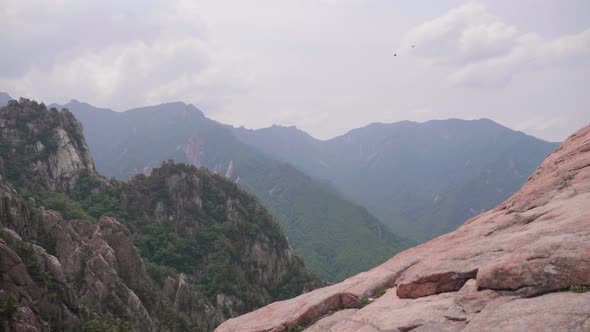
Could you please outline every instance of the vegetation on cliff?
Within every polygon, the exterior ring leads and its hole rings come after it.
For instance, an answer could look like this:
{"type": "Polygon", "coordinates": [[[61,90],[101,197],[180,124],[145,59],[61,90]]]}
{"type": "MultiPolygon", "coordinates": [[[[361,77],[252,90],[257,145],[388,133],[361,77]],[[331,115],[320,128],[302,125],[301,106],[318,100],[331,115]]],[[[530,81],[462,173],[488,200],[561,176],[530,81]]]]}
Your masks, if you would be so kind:
{"type": "Polygon", "coordinates": [[[58,329],[91,331],[162,330],[176,331],[209,330],[226,319],[280,299],[294,296],[321,284],[308,271],[301,259],[294,255],[278,225],[255,197],[242,191],[233,182],[203,169],[167,161],[149,175],[139,175],[127,182],[107,179],[96,172],[79,124],[68,110],[46,109],[43,104],[21,98],[0,109],[0,196],[1,255],[0,270],[14,280],[20,275],[21,280],[7,283],[0,290],[0,300],[4,302],[2,315],[18,315],[17,321],[40,327],[51,326],[58,329]],[[21,310],[11,310],[13,297],[21,310]]]}

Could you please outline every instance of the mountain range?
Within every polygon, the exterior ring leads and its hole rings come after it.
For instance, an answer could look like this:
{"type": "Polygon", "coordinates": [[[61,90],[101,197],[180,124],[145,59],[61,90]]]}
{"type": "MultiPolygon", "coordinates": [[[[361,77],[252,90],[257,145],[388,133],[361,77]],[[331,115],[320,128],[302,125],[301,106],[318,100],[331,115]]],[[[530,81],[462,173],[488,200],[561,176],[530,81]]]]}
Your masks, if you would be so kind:
{"type": "MultiPolygon", "coordinates": [[[[278,161],[294,166],[299,172],[343,199],[363,206],[397,236],[422,242],[455,229],[465,220],[498,204],[517,190],[545,157],[557,147],[558,143],[548,142],[505,127],[489,119],[471,120],[450,119],[429,121],[424,123],[405,121],[389,124],[375,123],[323,142],[295,127],[274,126],[256,130],[227,126],[208,119],[199,111],[197,116],[185,121],[179,109],[193,106],[180,103],[165,104],[117,113],[74,101],[64,105],[75,113],[85,125],[90,145],[96,155],[97,167],[110,176],[123,177],[140,172],[166,158],[188,161],[196,165],[202,165],[240,179],[258,196],[266,196],[271,184],[261,187],[251,185],[253,174],[246,174],[244,161],[237,161],[238,149],[243,157],[266,154],[265,164],[278,161]],[[113,135],[107,139],[99,138],[108,125],[113,135]],[[149,142],[149,155],[138,155],[138,151],[146,150],[142,142],[149,142]],[[145,122],[144,115],[152,119],[150,125],[145,122]],[[222,131],[220,127],[227,129],[232,135],[222,131]],[[241,142],[253,148],[248,150],[241,142]]],[[[289,222],[283,222],[296,250],[300,247],[289,222]]],[[[313,258],[302,253],[314,270],[318,271],[313,258]]],[[[272,211],[284,215],[285,205],[272,211]]],[[[309,218],[316,221],[326,217],[313,214],[309,218]]],[[[319,273],[329,279],[334,279],[324,273],[319,273]]]]}
{"type": "Polygon", "coordinates": [[[96,170],[80,124],[69,110],[58,110],[27,99],[20,99],[0,108],[0,292],[0,329],[4,331],[209,331],[226,319],[252,310],[270,302],[295,296],[324,284],[311,274],[299,257],[294,254],[278,224],[254,196],[239,189],[235,183],[206,169],[169,161],[154,169],[149,176],[140,174],[125,182],[107,179],[96,170]]]}
{"type": "Polygon", "coordinates": [[[318,140],[294,127],[274,127],[256,130],[229,127],[209,119],[193,105],[170,103],[117,113],[72,100],[62,110],[33,101],[0,95],[5,106],[0,108],[0,254],[0,318],[4,330],[157,331],[209,331],[221,323],[219,331],[261,331],[272,330],[349,331],[379,329],[479,329],[497,324],[507,329],[522,325],[532,329],[547,326],[585,330],[588,313],[586,292],[590,289],[587,229],[589,127],[584,128],[559,146],[510,130],[490,120],[450,120],[415,123],[373,124],[327,141],[318,140]],[[494,209],[475,216],[457,230],[405,251],[413,242],[395,234],[404,234],[420,241],[457,227],[455,218],[470,217],[489,200],[501,200],[520,180],[525,186],[494,209]],[[539,168],[530,164],[546,149],[554,149],[539,168]],[[381,205],[386,226],[359,203],[377,211],[381,205]],[[543,317],[560,311],[560,320],[543,321],[543,317]],[[322,288],[326,281],[341,282],[322,288]],[[361,268],[372,270],[352,276],[361,268]],[[93,153],[102,159],[95,163],[93,153]]]}
{"type": "Polygon", "coordinates": [[[507,128],[487,119],[471,120],[448,119],[419,123],[406,121],[388,124],[376,123],[353,130],[341,136],[325,141],[317,140],[297,128],[276,126],[257,130],[232,128],[236,137],[278,159],[292,164],[312,176],[329,182],[348,198],[366,207],[397,234],[422,242],[455,229],[468,219],[498,204],[517,190],[527,179],[537,166],[559,144],[544,141],[507,128]]]}
{"type": "Polygon", "coordinates": [[[511,195],[523,184],[539,162],[556,147],[556,143],[547,142],[507,128],[487,119],[466,121],[457,119],[441,120],[418,123],[406,121],[388,124],[375,123],[326,141],[318,140],[296,127],[275,126],[256,130],[228,126],[209,119],[196,107],[178,102],[117,112],[73,100],[63,106],[72,111],[81,122],[98,170],[107,176],[124,179],[139,173],[149,174],[151,169],[170,159],[209,169],[230,179],[260,198],[286,232],[295,251],[304,258],[311,270],[328,281],[337,281],[378,264],[400,250],[455,229],[465,220],[497,204],[511,195]]]}
{"type": "Polygon", "coordinates": [[[228,128],[206,117],[196,107],[182,103],[171,103],[119,112],[97,108],[85,103],[74,101],[62,106],[73,112],[84,126],[84,133],[95,160],[97,169],[106,176],[124,179],[139,173],[149,174],[151,169],[170,159],[206,168],[235,182],[241,187],[256,195],[284,229],[295,252],[302,257],[313,272],[328,281],[337,281],[353,274],[381,263],[393,254],[412,245],[412,241],[396,236],[366,209],[344,198],[328,185],[305,174],[289,164],[275,159],[255,148],[238,140],[228,128]]]}

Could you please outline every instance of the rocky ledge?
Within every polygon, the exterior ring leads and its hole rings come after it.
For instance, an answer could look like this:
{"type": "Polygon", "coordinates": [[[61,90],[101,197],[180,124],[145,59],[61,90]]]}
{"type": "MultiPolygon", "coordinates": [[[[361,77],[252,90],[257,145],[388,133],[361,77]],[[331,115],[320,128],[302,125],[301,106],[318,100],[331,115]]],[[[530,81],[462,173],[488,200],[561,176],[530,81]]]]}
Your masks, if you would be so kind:
{"type": "Polygon", "coordinates": [[[547,158],[519,191],[499,206],[468,221],[455,231],[398,254],[385,263],[371,270],[352,277],[338,284],[316,290],[286,301],[276,302],[248,314],[226,321],[215,331],[258,331],[275,332],[304,329],[308,331],[491,331],[590,331],[590,125],[571,136],[547,158]]]}

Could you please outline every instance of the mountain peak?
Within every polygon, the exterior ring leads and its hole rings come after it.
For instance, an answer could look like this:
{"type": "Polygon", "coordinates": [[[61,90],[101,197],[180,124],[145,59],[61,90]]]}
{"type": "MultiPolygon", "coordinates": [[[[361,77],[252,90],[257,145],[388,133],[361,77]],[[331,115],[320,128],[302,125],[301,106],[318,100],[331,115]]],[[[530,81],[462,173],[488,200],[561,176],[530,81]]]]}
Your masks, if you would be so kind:
{"type": "Polygon", "coordinates": [[[4,145],[2,169],[2,174],[11,181],[18,183],[23,187],[32,190],[41,188],[48,190],[67,192],[73,188],[82,172],[95,173],[94,165],[82,131],[82,127],[73,114],[66,110],[59,111],[47,109],[45,105],[26,99],[22,98],[0,109],[0,119],[4,123],[0,136],[4,145]]]}
{"type": "Polygon", "coordinates": [[[9,94],[4,92],[0,92],[0,107],[7,105],[10,100],[14,100],[13,99],[9,94]]]}
{"type": "Polygon", "coordinates": [[[155,115],[161,115],[165,116],[180,115],[187,113],[197,116],[199,118],[206,118],[203,112],[192,104],[187,104],[183,102],[177,101],[175,102],[170,102],[162,103],[158,105],[147,106],[136,108],[131,109],[120,113],[128,113],[136,115],[146,114],[155,115]]]}

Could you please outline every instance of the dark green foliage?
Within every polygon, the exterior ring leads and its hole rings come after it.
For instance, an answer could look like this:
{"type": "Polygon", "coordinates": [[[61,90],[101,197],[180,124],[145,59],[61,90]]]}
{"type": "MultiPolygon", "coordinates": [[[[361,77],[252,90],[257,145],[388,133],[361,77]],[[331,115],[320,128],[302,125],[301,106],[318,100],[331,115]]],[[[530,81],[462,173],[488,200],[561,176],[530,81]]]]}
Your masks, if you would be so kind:
{"type": "Polygon", "coordinates": [[[10,295],[9,295],[1,302],[0,303],[0,317],[10,317],[17,311],[19,307],[19,303],[17,299],[14,297],[10,295]]]}
{"type": "Polygon", "coordinates": [[[86,171],[82,171],[80,175],[74,191],[71,194],[72,198],[79,202],[89,216],[93,218],[98,218],[104,215],[115,217],[119,219],[123,219],[127,216],[121,205],[122,196],[121,185],[118,181],[112,179],[108,180],[94,174],[90,174],[86,171]]]}
{"type": "Polygon", "coordinates": [[[337,196],[324,187],[308,177],[300,178],[295,181],[287,175],[294,170],[289,166],[285,165],[276,169],[266,169],[266,176],[270,177],[272,185],[269,189],[265,179],[253,183],[262,200],[266,202],[270,210],[282,224],[288,234],[290,243],[294,250],[305,259],[306,264],[310,269],[329,281],[340,281],[353,274],[367,270],[383,262],[412,243],[392,234],[373,216],[364,209],[337,196]]]}
{"type": "Polygon", "coordinates": [[[18,183],[22,177],[31,176],[30,165],[33,160],[33,155],[26,153],[22,147],[16,145],[11,141],[4,138],[0,138],[0,152],[4,162],[3,173],[7,180],[18,183]]]}
{"type": "MultiPolygon", "coordinates": [[[[135,235],[136,243],[143,257],[149,261],[148,272],[159,283],[168,275],[173,275],[178,271],[194,276],[194,286],[198,292],[213,300],[219,294],[234,295],[243,300],[248,310],[263,304],[262,299],[266,296],[273,299],[278,299],[299,294],[308,280],[303,278],[302,271],[291,271],[279,286],[271,287],[259,294],[257,282],[246,268],[252,262],[244,261],[244,248],[258,241],[270,241],[270,247],[284,248],[288,245],[278,226],[254,197],[239,190],[236,185],[217,175],[182,164],[165,163],[161,168],[153,170],[151,177],[141,175],[122,185],[121,189],[127,199],[125,222],[135,235]],[[164,215],[166,222],[156,222],[156,214],[164,215]],[[237,203],[232,204],[232,217],[227,205],[230,200],[237,203]],[[183,211],[175,209],[182,201],[183,211]],[[200,204],[195,202],[198,197],[200,204]]],[[[302,261],[297,268],[303,266],[302,261]]]]}
{"type": "Polygon", "coordinates": [[[161,320],[158,327],[158,331],[167,332],[175,331],[190,332],[200,332],[212,330],[209,328],[207,328],[207,324],[196,320],[192,320],[188,318],[184,315],[175,310],[169,306],[165,306],[160,309],[159,315],[161,320]]]}
{"type": "Polygon", "coordinates": [[[105,313],[100,311],[92,304],[85,301],[80,301],[78,309],[78,314],[81,321],[81,331],[88,332],[129,332],[133,331],[132,325],[126,317],[126,313],[122,312],[116,312],[110,311],[105,313]]]}
{"type": "Polygon", "coordinates": [[[27,142],[29,144],[34,144],[37,142],[41,142],[44,146],[43,157],[46,157],[53,153],[57,151],[58,147],[58,143],[55,137],[55,128],[44,127],[41,132],[27,142]]]}
{"type": "Polygon", "coordinates": [[[55,192],[44,192],[35,196],[39,206],[44,206],[45,208],[61,212],[65,220],[78,219],[93,220],[93,218],[84,208],[81,203],[71,198],[66,194],[55,192]]]}
{"type": "Polygon", "coordinates": [[[201,257],[202,248],[205,243],[201,242],[195,239],[184,237],[180,237],[174,234],[172,227],[168,224],[155,224],[147,223],[140,228],[140,232],[137,236],[137,245],[141,252],[143,257],[161,266],[170,267],[178,271],[186,273],[191,273],[193,268],[201,257]]]}
{"type": "Polygon", "coordinates": [[[226,199],[223,194],[223,192],[214,186],[208,178],[205,178],[203,182],[204,203],[203,206],[207,214],[217,221],[223,221],[225,217],[225,205],[226,199]]]}
{"type": "Polygon", "coordinates": [[[169,276],[174,277],[178,275],[178,272],[173,268],[157,264],[147,260],[145,262],[146,269],[151,278],[161,287],[164,285],[162,283],[165,278],[169,276]]]}
{"type": "Polygon", "coordinates": [[[379,298],[385,294],[387,290],[386,288],[381,288],[376,291],[375,292],[373,295],[374,298],[379,298]]]}
{"type": "Polygon", "coordinates": [[[369,298],[367,296],[363,296],[360,300],[363,307],[369,304],[370,302],[369,298]]]}
{"type": "Polygon", "coordinates": [[[17,240],[10,236],[5,234],[0,230],[0,238],[2,238],[12,250],[14,250],[23,262],[26,267],[29,274],[33,279],[33,280],[38,281],[42,280],[41,272],[39,271],[40,265],[40,260],[38,256],[35,252],[31,244],[27,242],[17,240]]]}
{"type": "MultiPolygon", "coordinates": [[[[291,298],[301,293],[301,289],[303,289],[306,287],[305,282],[299,275],[300,271],[290,270],[279,284],[273,289],[271,289],[271,293],[272,297],[276,300],[283,300],[291,298]]],[[[295,259],[301,260],[298,256],[295,259]]],[[[303,265],[303,261],[301,261],[301,265],[303,265]]]]}
{"type": "Polygon", "coordinates": [[[300,332],[304,330],[304,327],[300,326],[302,325],[295,324],[297,325],[290,326],[288,331],[291,332],[300,332]]]}
{"type": "Polygon", "coordinates": [[[571,286],[570,284],[569,290],[573,292],[580,293],[589,292],[590,290],[590,285],[584,285],[576,284],[572,284],[571,286]]]}
{"type": "Polygon", "coordinates": [[[93,319],[88,321],[83,324],[82,330],[85,332],[129,332],[133,331],[129,322],[117,318],[115,319],[93,319]]]}
{"type": "Polygon", "coordinates": [[[70,123],[65,129],[69,137],[76,143],[77,147],[81,152],[85,152],[86,146],[84,138],[79,127],[74,123],[70,123]]]}

